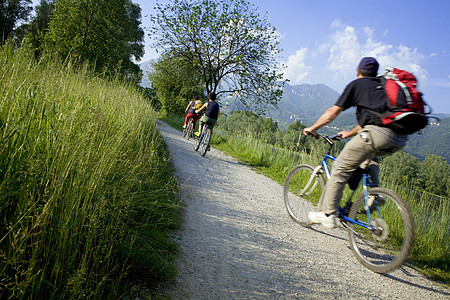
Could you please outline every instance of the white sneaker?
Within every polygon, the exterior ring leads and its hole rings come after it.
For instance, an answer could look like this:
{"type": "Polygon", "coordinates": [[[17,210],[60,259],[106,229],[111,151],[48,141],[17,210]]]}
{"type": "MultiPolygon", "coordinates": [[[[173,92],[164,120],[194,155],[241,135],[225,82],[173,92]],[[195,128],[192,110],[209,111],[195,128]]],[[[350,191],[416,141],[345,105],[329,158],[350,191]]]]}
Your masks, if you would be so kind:
{"type": "Polygon", "coordinates": [[[186,124],[184,124],[183,127],[184,130],[186,128],[186,124]]]}
{"type": "Polygon", "coordinates": [[[308,214],[309,220],[313,223],[320,223],[325,227],[331,229],[336,228],[337,226],[337,222],[336,217],[335,215],[325,216],[327,215],[323,212],[309,212],[308,214]]]}

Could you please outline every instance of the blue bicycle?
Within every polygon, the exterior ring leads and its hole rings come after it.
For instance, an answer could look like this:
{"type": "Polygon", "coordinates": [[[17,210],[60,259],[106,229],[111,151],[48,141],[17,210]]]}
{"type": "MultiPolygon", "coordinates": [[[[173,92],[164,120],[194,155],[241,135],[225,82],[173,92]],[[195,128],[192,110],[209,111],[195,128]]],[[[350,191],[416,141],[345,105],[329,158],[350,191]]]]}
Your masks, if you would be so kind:
{"type": "MultiPolygon", "coordinates": [[[[401,266],[408,257],[414,240],[412,219],[408,208],[404,201],[397,193],[385,188],[372,186],[367,170],[362,170],[362,180],[358,178],[355,185],[351,188],[348,199],[343,199],[338,210],[338,219],[343,226],[348,229],[348,236],[351,248],[358,261],[369,269],[377,273],[388,273],[401,266]]],[[[306,164],[301,164],[294,167],[287,176],[284,186],[284,202],[289,215],[295,222],[303,226],[312,226],[308,218],[308,212],[314,210],[318,203],[326,180],[330,178],[330,172],[329,161],[334,161],[335,157],[330,154],[335,141],[342,139],[338,136],[326,136],[319,134],[318,137],[322,138],[329,146],[320,164],[316,167],[306,164]]]]}
{"type": "Polygon", "coordinates": [[[208,123],[204,123],[202,130],[202,131],[199,137],[195,136],[194,145],[194,150],[197,151],[200,147],[200,153],[203,158],[210,149],[210,141],[212,133],[210,126],[208,123]]]}

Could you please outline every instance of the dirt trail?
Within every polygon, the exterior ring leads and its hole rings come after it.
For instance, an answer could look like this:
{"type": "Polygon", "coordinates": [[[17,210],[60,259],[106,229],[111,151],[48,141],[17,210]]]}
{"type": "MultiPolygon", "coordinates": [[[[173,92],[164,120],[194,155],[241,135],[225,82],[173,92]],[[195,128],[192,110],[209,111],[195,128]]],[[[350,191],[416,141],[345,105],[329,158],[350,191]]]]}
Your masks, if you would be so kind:
{"type": "Polygon", "coordinates": [[[181,133],[161,122],[159,128],[168,146],[175,165],[183,202],[187,205],[183,211],[184,223],[176,238],[181,250],[177,265],[179,274],[169,293],[173,299],[379,299],[450,299],[450,291],[432,282],[407,266],[386,275],[376,274],[359,264],[349,248],[346,231],[342,229],[329,230],[322,227],[302,228],[291,221],[284,208],[281,185],[255,172],[235,159],[213,148],[203,157],[193,149],[193,142],[183,139],[181,133]]]}

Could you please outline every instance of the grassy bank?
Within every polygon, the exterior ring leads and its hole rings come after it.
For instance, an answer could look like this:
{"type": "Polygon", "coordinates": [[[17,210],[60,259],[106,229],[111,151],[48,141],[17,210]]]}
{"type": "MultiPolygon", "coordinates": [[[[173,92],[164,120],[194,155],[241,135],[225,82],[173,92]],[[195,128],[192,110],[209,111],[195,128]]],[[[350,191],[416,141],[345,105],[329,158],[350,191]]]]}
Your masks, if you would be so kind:
{"type": "Polygon", "coordinates": [[[180,220],[173,167],[165,145],[156,128],[157,115],[136,89],[119,81],[113,82],[93,77],[87,69],[76,70],[44,58],[38,64],[23,51],[16,52],[7,46],[0,49],[0,122],[0,298],[81,298],[116,299],[129,294],[138,286],[150,289],[173,278],[175,272],[173,262],[176,249],[166,232],[179,226],[180,220]]]}
{"type": "MultiPolygon", "coordinates": [[[[435,280],[443,282],[450,287],[450,272],[449,268],[450,256],[449,246],[450,234],[450,205],[447,199],[411,189],[406,189],[392,184],[388,176],[390,170],[385,170],[381,164],[381,185],[395,191],[405,199],[411,211],[415,228],[415,243],[410,256],[410,261],[420,270],[435,280]]],[[[239,159],[259,172],[282,184],[291,168],[297,164],[304,163],[315,165],[322,159],[324,148],[314,149],[311,154],[300,152],[294,153],[290,151],[275,148],[255,139],[220,132],[220,134],[213,134],[212,143],[215,147],[234,157],[239,159]]],[[[176,128],[181,128],[183,119],[175,117],[163,119],[176,128]]],[[[218,124],[216,131],[220,131],[220,124],[218,124]]]]}

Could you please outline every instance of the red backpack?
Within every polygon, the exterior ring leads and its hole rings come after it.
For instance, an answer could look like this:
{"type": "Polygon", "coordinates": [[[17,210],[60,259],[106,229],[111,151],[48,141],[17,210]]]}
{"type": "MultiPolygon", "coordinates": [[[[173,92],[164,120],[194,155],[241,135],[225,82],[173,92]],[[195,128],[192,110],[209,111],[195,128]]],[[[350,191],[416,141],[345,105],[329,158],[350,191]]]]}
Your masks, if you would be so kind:
{"type": "Polygon", "coordinates": [[[400,134],[411,134],[424,128],[428,123],[428,116],[431,112],[431,108],[423,101],[422,95],[417,89],[417,81],[414,75],[409,72],[395,68],[387,68],[384,74],[379,78],[387,94],[387,111],[379,115],[381,123],[380,125],[388,127],[400,134]],[[428,106],[428,112],[425,111],[425,106],[428,106]]]}

